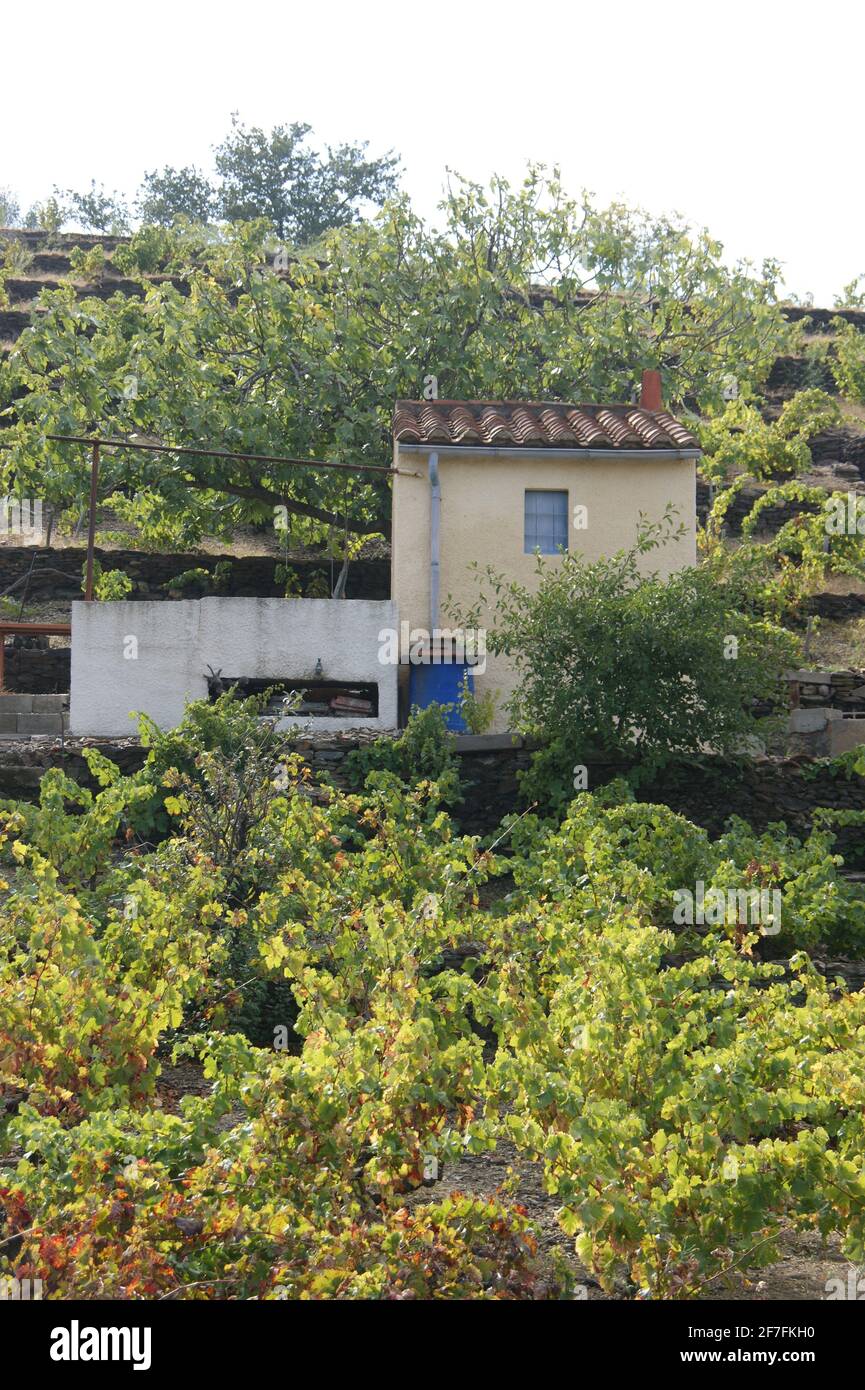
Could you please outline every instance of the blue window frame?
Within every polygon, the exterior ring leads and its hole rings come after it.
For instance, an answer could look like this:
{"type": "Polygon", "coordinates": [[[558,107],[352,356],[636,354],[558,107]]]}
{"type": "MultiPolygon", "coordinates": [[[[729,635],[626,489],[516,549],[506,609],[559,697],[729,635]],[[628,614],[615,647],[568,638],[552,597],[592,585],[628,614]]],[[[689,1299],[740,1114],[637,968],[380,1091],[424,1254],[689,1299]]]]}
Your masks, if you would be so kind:
{"type": "Polygon", "coordinates": [[[568,548],[568,491],[525,490],[524,552],[528,554],[538,550],[543,554],[555,554],[568,548]]]}

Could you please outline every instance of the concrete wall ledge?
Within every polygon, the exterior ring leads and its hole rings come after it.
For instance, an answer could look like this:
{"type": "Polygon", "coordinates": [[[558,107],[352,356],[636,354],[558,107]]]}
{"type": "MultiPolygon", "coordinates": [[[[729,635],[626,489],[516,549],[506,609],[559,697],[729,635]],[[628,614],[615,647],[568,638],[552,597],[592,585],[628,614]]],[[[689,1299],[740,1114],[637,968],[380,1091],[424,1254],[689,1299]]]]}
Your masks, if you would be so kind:
{"type": "Polygon", "coordinates": [[[479,752],[490,752],[522,748],[526,746],[526,741],[519,734],[505,733],[499,734],[456,734],[454,740],[456,753],[479,752]]]}

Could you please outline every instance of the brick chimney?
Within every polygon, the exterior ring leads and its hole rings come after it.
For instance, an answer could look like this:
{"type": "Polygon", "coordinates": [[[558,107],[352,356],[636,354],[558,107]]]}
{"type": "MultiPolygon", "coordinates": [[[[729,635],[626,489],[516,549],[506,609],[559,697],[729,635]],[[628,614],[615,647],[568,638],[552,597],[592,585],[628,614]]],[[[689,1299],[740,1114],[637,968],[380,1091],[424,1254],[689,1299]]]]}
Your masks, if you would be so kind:
{"type": "Polygon", "coordinates": [[[658,411],[663,409],[661,373],[652,369],[647,369],[642,372],[640,403],[642,408],[652,411],[658,411]]]}

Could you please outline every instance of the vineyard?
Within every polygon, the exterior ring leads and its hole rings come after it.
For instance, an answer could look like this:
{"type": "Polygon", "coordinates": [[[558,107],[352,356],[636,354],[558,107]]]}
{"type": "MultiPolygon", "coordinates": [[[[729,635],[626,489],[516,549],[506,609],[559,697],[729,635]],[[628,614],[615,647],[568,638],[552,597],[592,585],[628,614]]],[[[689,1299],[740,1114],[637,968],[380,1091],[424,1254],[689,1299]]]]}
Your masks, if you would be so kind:
{"type": "MultiPolygon", "coordinates": [[[[203,1349],[264,1347],[262,1327],[239,1335],[240,1306],[268,1302],[593,1302],[587,1334],[600,1346],[603,1316],[653,1319],[633,1354],[646,1357],[672,1308],[688,1342],[705,1333],[715,1301],[737,1302],[737,1356],[767,1301],[865,1298],[865,280],[821,231],[813,274],[837,277],[822,306],[740,227],[741,258],[694,218],[604,200],[542,162],[477,183],[447,167],[433,203],[409,191],[388,140],[320,146],[306,123],[248,125],[235,110],[211,167],[163,165],[150,139],[138,193],[46,188],[0,186],[0,1304],[45,1302],[50,1320],[117,1300],[130,1354],[80,1356],[77,1317],[56,1360],[125,1360],[164,1315],[187,1319],[182,1342],[200,1378],[203,1349]],[[232,1304],[215,1337],[192,1322],[232,1304]]],[[[753,76],[736,41],[712,97],[703,72],[731,26],[716,26],[697,67],[690,24],[635,14],[636,81],[615,62],[581,62],[580,108],[569,94],[551,128],[583,140],[575,112],[599,110],[587,148],[638,92],[622,134],[660,208],[668,171],[705,171],[757,211],[754,141],[780,129],[766,186],[792,235],[808,222],[807,153],[826,163],[851,121],[823,134],[809,102],[804,137],[787,87],[736,135],[729,83],[765,95],[787,15],[753,76]],[[645,72],[659,72],[677,111],[690,72],[727,132],[689,151],[691,120],[648,124],[645,72]]],[[[476,81],[515,65],[486,22],[475,47],[443,16],[412,45],[409,18],[398,19],[400,81],[415,47],[430,72],[474,56],[476,81]]],[[[534,54],[512,99],[485,118],[491,142],[512,107],[523,137],[555,87],[534,54]]],[[[254,78],[270,53],[301,52],[299,14],[281,36],[251,16],[254,78]]],[[[153,123],[178,95],[159,52],[130,92],[160,79],[160,103],[138,103],[153,123]]],[[[88,49],[103,125],[133,121],[88,49]]],[[[322,93],[336,92],[340,23],[331,22],[322,93]]],[[[611,46],[582,21],[571,51],[604,56],[611,46]]],[[[206,104],[185,75],[177,127],[206,104]]],[[[423,127],[438,132],[465,113],[442,102],[423,127]]],[[[221,91],[205,45],[192,67],[221,91]]],[[[769,1330],[794,1336],[796,1318],[775,1313],[769,1330]]],[[[611,146],[602,164],[624,179],[628,166],[611,146]]],[[[368,71],[388,72],[378,42],[368,71]]],[[[363,82],[370,100],[396,83],[363,82]]]]}
{"type": "Polygon", "coordinates": [[[4,803],[1,817],[5,928],[0,961],[0,1082],[3,1086],[0,1273],[42,1280],[46,1298],[199,1299],[566,1299],[582,1281],[621,1299],[697,1299],[743,1288],[791,1230],[836,1239],[849,1262],[864,1259],[865,997],[817,968],[822,953],[865,956],[865,898],[834,853],[831,814],[800,842],[778,825],[758,837],[741,821],[716,838],[663,807],[634,802],[624,782],[575,798],[558,825],[531,812],[509,818],[487,841],[457,834],[448,809],[459,793],[447,744],[426,714],[423,776],[366,752],[352,793],[315,781],[257,705],[224,697],[189,709],[182,727],[168,734],[144,726],[149,753],[143,770],[127,777],[93,749],[88,755],[100,791],[88,793],[55,768],[44,775],[39,805],[4,803]],[[514,1176],[494,1195],[435,1191],[443,1173],[498,1150],[538,1163],[571,1259],[540,1251],[514,1176]],[[682,893],[700,882],[707,901],[739,885],[780,894],[780,911],[752,929],[727,911],[682,924],[682,893]],[[165,1083],[180,1071],[196,1080],[179,1099],[165,1083]]]}

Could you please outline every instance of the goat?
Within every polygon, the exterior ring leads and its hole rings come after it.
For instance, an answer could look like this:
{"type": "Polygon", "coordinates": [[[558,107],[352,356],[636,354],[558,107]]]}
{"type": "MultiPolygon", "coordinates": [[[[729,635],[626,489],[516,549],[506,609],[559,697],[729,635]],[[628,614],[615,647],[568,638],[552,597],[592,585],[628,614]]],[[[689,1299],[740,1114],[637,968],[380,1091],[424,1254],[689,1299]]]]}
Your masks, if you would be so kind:
{"type": "Polygon", "coordinates": [[[215,672],[212,667],[208,664],[207,669],[210,674],[205,676],[208,692],[208,696],[211,701],[218,699],[225,692],[225,686],[221,679],[222,668],[215,672]]]}

